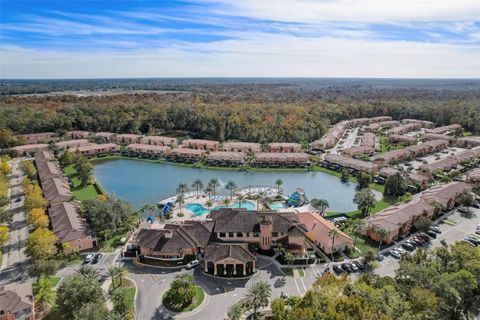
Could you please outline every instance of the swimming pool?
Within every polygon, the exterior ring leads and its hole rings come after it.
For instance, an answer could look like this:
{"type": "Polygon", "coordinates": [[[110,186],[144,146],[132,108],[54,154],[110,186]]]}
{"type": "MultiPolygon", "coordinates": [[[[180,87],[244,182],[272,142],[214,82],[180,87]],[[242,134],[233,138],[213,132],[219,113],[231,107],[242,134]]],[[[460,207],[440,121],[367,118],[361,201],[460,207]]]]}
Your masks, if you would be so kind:
{"type": "Polygon", "coordinates": [[[273,210],[277,210],[277,211],[281,209],[289,208],[289,206],[284,202],[273,202],[269,204],[268,203],[269,208],[273,210]]]}
{"type": "Polygon", "coordinates": [[[240,206],[238,202],[228,206],[220,205],[222,206],[217,206],[212,209],[205,208],[202,204],[196,203],[192,203],[185,205],[185,208],[193,212],[194,216],[199,216],[210,213],[211,210],[214,210],[222,208],[244,208],[248,210],[255,210],[256,206],[253,202],[249,201],[243,201],[240,206]]]}

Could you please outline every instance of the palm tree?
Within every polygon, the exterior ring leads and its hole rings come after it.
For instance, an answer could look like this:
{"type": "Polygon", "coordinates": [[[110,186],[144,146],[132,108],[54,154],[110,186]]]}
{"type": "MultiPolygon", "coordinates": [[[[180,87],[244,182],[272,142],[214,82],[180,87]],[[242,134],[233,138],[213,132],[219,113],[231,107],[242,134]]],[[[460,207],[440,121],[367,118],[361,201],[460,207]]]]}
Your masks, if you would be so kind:
{"type": "Polygon", "coordinates": [[[207,200],[205,204],[207,208],[211,208],[213,206],[213,202],[211,200],[207,200]]]}
{"type": "Polygon", "coordinates": [[[230,308],[227,314],[229,320],[240,320],[244,312],[244,309],[242,305],[243,304],[237,303],[230,308]]]}
{"type": "Polygon", "coordinates": [[[128,310],[128,303],[126,293],[124,290],[119,289],[114,291],[111,296],[112,304],[113,302],[115,312],[120,313],[118,314],[124,315],[128,310]]]}
{"type": "Polygon", "coordinates": [[[332,261],[334,261],[334,245],[336,237],[338,237],[339,233],[337,229],[336,228],[329,230],[329,236],[332,240],[332,254],[331,252],[332,261]]]}
{"type": "Polygon", "coordinates": [[[277,187],[277,194],[280,194],[280,189],[283,184],[283,181],[281,179],[277,179],[275,182],[275,184],[277,187]]]}
{"type": "Polygon", "coordinates": [[[83,265],[75,272],[79,275],[83,276],[84,278],[88,278],[96,280],[97,278],[98,280],[99,273],[98,271],[94,269],[90,266],[83,265]]]}
{"type": "Polygon", "coordinates": [[[380,228],[376,228],[374,231],[377,236],[379,240],[379,251],[382,243],[388,235],[389,233],[386,229],[382,228],[378,227],[380,228]]]}
{"type": "Polygon", "coordinates": [[[312,199],[311,201],[311,205],[316,209],[320,210],[320,211],[322,215],[324,214],[326,209],[329,208],[329,204],[327,200],[325,199],[312,199]]]}
{"type": "Polygon", "coordinates": [[[119,266],[114,268],[118,269],[117,270],[117,276],[120,280],[120,285],[124,285],[123,284],[124,279],[128,273],[128,270],[124,267],[119,266]]]}
{"type": "Polygon", "coordinates": [[[189,186],[185,183],[180,183],[177,187],[176,189],[176,193],[182,195],[189,190],[188,187],[189,186]]]}
{"type": "Polygon", "coordinates": [[[111,279],[112,283],[112,287],[115,288],[115,281],[118,275],[118,269],[116,267],[112,267],[107,270],[107,274],[111,279]]]}
{"type": "Polygon", "coordinates": [[[237,186],[234,181],[230,181],[232,180],[228,181],[226,185],[225,184],[225,189],[226,189],[230,191],[230,200],[233,200],[233,194],[234,190],[238,187],[237,186]]]}
{"type": "Polygon", "coordinates": [[[264,191],[260,191],[256,196],[256,200],[257,204],[256,209],[259,210],[260,210],[260,201],[262,201],[265,196],[266,195],[264,191]]]}
{"type": "Polygon", "coordinates": [[[210,184],[208,185],[207,186],[204,191],[208,196],[208,199],[211,200],[211,196],[213,192],[213,188],[210,184]]]}
{"type": "Polygon", "coordinates": [[[209,182],[208,184],[211,188],[213,192],[213,195],[216,196],[216,188],[220,187],[220,183],[219,183],[218,179],[214,178],[212,178],[209,182]]]}
{"type": "Polygon", "coordinates": [[[284,255],[284,259],[288,266],[289,266],[295,262],[295,258],[294,255],[289,252],[288,252],[284,255]]]}
{"type": "Polygon", "coordinates": [[[223,204],[227,207],[231,204],[231,200],[227,198],[226,197],[223,201],[223,204]]]}
{"type": "Polygon", "coordinates": [[[237,198],[238,204],[238,206],[240,209],[245,199],[245,196],[241,194],[238,194],[236,200],[237,198]]]}
{"type": "Polygon", "coordinates": [[[182,213],[183,203],[184,205],[185,201],[184,195],[181,194],[177,196],[176,204],[177,202],[179,205],[180,213],[182,213]]]}
{"type": "Polygon", "coordinates": [[[197,179],[192,182],[191,187],[196,190],[196,196],[198,199],[199,195],[199,191],[204,188],[203,182],[199,179],[197,179]]]}
{"type": "Polygon", "coordinates": [[[357,236],[358,232],[362,229],[363,224],[361,220],[359,219],[353,219],[351,223],[352,226],[351,229],[354,235],[354,248],[355,250],[357,236]]]}
{"type": "Polygon", "coordinates": [[[41,275],[38,279],[33,285],[33,289],[35,294],[35,301],[41,304],[45,312],[48,313],[49,308],[54,304],[55,300],[55,294],[53,290],[52,284],[49,280],[45,275],[41,275]]]}
{"type": "Polygon", "coordinates": [[[271,297],[271,293],[272,289],[269,283],[265,281],[259,281],[252,284],[247,290],[245,297],[249,305],[253,307],[254,311],[254,318],[257,318],[257,313],[259,308],[268,305],[269,299],[271,297]]]}

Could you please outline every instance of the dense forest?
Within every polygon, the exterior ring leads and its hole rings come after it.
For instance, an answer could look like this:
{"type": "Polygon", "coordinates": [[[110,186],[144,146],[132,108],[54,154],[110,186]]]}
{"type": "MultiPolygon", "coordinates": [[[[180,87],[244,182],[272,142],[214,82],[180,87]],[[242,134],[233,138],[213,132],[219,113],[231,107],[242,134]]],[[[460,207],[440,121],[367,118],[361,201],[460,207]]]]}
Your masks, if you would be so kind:
{"type": "MultiPolygon", "coordinates": [[[[95,82],[89,87],[87,82],[79,87],[66,80],[63,88],[58,84],[42,89],[43,83],[26,85],[29,90],[71,90],[75,89],[96,90],[115,90],[116,94],[82,96],[71,94],[45,95],[4,95],[0,97],[0,127],[9,128],[16,133],[51,131],[61,132],[73,129],[95,131],[108,131],[126,133],[175,134],[220,140],[237,140],[259,142],[283,141],[310,142],[321,137],[332,123],[351,118],[389,115],[396,119],[415,118],[433,121],[438,125],[461,123],[469,131],[480,134],[480,84],[465,83],[461,86],[440,82],[435,85],[420,85],[413,87],[386,82],[382,85],[366,82],[361,85],[348,82],[340,85],[323,82],[316,85],[312,82],[249,83],[240,81],[236,83],[170,83],[143,85],[134,81],[127,87],[125,81],[104,86],[95,82]],[[121,89],[171,90],[166,92],[122,93],[121,89]]],[[[14,91],[19,86],[14,84],[8,86],[2,85],[2,93],[7,87],[14,91]]]]}

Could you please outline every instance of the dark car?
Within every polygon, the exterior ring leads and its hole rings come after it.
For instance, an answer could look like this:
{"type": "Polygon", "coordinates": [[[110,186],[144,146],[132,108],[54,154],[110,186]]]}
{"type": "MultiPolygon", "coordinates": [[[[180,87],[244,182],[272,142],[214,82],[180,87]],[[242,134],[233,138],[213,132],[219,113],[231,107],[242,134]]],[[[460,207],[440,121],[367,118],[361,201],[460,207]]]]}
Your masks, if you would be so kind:
{"type": "Polygon", "coordinates": [[[468,236],[468,240],[476,245],[479,245],[480,244],[480,240],[474,236],[473,235],[469,235],[471,236],[468,236]]]}
{"type": "Polygon", "coordinates": [[[360,271],[361,270],[365,269],[365,265],[359,261],[356,260],[352,262],[357,266],[357,267],[360,271]]]}
{"type": "Polygon", "coordinates": [[[15,199],[15,203],[16,201],[17,203],[23,200],[21,199],[23,198],[19,197],[15,199]]]}
{"type": "Polygon", "coordinates": [[[335,273],[339,274],[343,272],[343,269],[338,265],[333,265],[333,267],[332,268],[335,273]]]}
{"type": "Polygon", "coordinates": [[[462,213],[469,213],[468,209],[463,207],[460,207],[459,209],[458,207],[458,211],[462,213]]]}
{"type": "Polygon", "coordinates": [[[443,238],[440,242],[443,246],[447,246],[447,241],[444,239],[443,238]]]}
{"type": "Polygon", "coordinates": [[[428,231],[426,232],[429,237],[430,235],[430,237],[435,239],[437,236],[438,235],[434,232],[432,231],[428,231]]]}
{"type": "Polygon", "coordinates": [[[402,247],[405,249],[409,251],[413,251],[415,248],[412,244],[408,243],[404,243],[403,242],[402,247]]]}
{"type": "Polygon", "coordinates": [[[92,265],[93,264],[99,263],[97,262],[101,259],[102,255],[103,254],[98,253],[96,254],[95,255],[92,261],[92,265]]]}
{"type": "Polygon", "coordinates": [[[382,255],[377,255],[376,260],[379,261],[379,262],[384,260],[384,256],[382,255]]]}
{"type": "Polygon", "coordinates": [[[478,209],[480,209],[480,203],[476,203],[471,206],[478,209]]]}
{"type": "Polygon", "coordinates": [[[341,266],[343,270],[349,273],[351,273],[353,271],[348,263],[343,263],[341,266]]]}
{"type": "Polygon", "coordinates": [[[419,237],[425,241],[427,242],[431,240],[430,239],[427,234],[423,233],[419,233],[421,234],[418,234],[418,238],[419,237]]]}

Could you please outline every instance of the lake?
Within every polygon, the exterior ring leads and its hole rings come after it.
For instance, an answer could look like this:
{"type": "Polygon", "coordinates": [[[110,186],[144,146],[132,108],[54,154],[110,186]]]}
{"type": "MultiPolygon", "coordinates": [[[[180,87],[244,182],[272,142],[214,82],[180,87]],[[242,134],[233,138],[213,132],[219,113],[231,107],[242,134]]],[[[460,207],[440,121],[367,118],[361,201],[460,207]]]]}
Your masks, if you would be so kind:
{"type": "MultiPolygon", "coordinates": [[[[342,183],[339,178],[322,172],[277,170],[273,171],[247,172],[242,171],[195,168],[173,164],[157,163],[137,160],[115,159],[94,164],[94,172],[97,180],[107,192],[115,195],[126,200],[136,209],[147,203],[155,203],[164,198],[174,195],[178,183],[186,183],[190,185],[196,179],[201,179],[205,186],[211,178],[217,178],[222,185],[231,180],[235,182],[239,188],[254,185],[273,185],[277,179],[281,179],[284,183],[282,187],[288,195],[299,187],[305,190],[306,195],[309,199],[320,198],[328,200],[330,207],[327,211],[340,212],[347,212],[355,210],[356,206],[353,202],[353,198],[356,191],[356,184],[350,182],[342,183]]],[[[222,190],[217,193],[223,193],[227,194],[227,190],[222,190]]]]}

